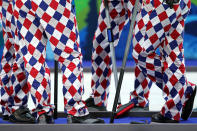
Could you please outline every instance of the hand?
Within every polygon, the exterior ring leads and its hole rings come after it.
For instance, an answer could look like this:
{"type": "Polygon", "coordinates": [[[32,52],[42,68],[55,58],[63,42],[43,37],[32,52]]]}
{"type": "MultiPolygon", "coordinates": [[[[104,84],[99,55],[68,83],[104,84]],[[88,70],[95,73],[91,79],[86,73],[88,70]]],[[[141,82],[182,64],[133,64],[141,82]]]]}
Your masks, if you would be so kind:
{"type": "Polygon", "coordinates": [[[173,4],[175,3],[179,3],[180,0],[165,0],[167,4],[168,4],[171,9],[173,8],[173,4]]]}
{"type": "Polygon", "coordinates": [[[173,6],[174,0],[166,0],[166,2],[172,10],[173,6]]]}

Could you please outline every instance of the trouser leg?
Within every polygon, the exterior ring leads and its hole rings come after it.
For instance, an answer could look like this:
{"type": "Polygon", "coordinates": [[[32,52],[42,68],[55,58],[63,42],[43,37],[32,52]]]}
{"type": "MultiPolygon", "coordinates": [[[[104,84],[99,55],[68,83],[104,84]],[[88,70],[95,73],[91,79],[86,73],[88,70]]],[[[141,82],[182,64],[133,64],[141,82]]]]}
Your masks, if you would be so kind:
{"type": "Polygon", "coordinates": [[[183,43],[183,39],[184,19],[180,17],[181,7],[177,9],[172,10],[168,8],[166,10],[167,5],[161,3],[160,5],[149,14],[147,12],[148,6],[151,7],[153,6],[151,4],[145,5],[141,13],[137,16],[138,21],[138,25],[135,29],[135,40],[134,38],[135,45],[133,55],[135,60],[137,64],[140,68],[152,81],[163,84],[164,98],[166,102],[161,111],[161,114],[168,118],[176,120],[180,120],[180,115],[183,104],[185,100],[183,96],[184,94],[184,89],[187,87],[185,75],[183,71],[185,71],[183,51],[182,47],[183,43]],[[162,54],[166,61],[162,61],[162,58],[155,53],[155,51],[160,45],[164,50],[162,54]]]}
{"type": "MultiPolygon", "coordinates": [[[[109,87],[111,78],[112,68],[111,57],[110,50],[110,46],[108,41],[107,30],[107,18],[106,18],[104,2],[102,1],[100,8],[100,11],[98,21],[98,25],[93,42],[92,64],[92,78],[91,85],[93,92],[94,101],[96,105],[101,106],[106,106],[107,104],[107,100],[109,93],[109,87]]],[[[114,42],[114,47],[118,44],[121,33],[125,24],[127,24],[129,20],[128,18],[131,17],[131,13],[133,8],[133,3],[130,1],[109,1],[108,6],[109,4],[109,9],[111,25],[112,29],[114,42]]]]}
{"type": "MultiPolygon", "coordinates": [[[[68,114],[74,115],[76,116],[80,116],[88,114],[87,108],[82,100],[83,88],[82,75],[83,77],[82,71],[81,58],[82,58],[81,54],[81,50],[79,46],[78,39],[79,36],[77,26],[76,20],[73,8],[70,1],[66,1],[62,0],[58,1],[55,0],[51,1],[36,1],[32,0],[31,3],[33,8],[27,9],[28,1],[19,9],[27,12],[32,9],[35,14],[33,16],[30,14],[27,15],[26,19],[22,20],[19,19],[20,23],[24,23],[21,29],[19,24],[18,26],[21,31],[20,32],[24,38],[30,38],[28,39],[24,39],[28,49],[31,47],[32,50],[29,50],[25,56],[25,61],[27,61],[26,66],[28,74],[29,72],[28,81],[29,83],[33,80],[39,81],[35,83],[31,83],[32,87],[32,91],[38,86],[43,77],[42,72],[44,72],[42,65],[44,61],[45,55],[42,55],[43,53],[42,49],[46,47],[42,42],[38,42],[32,37],[34,33],[39,29],[39,33],[42,37],[45,32],[47,37],[51,43],[52,50],[53,50],[55,55],[55,59],[59,61],[63,75],[63,88],[64,100],[65,108],[68,114]],[[32,22],[29,23],[36,23],[40,25],[35,28],[28,28],[24,21],[28,19],[32,22]],[[35,22],[31,21],[38,20],[35,22]],[[23,29],[27,31],[22,31],[23,29]],[[36,69],[33,67],[37,67],[36,69]]],[[[37,99],[39,100],[40,95],[36,92],[36,96],[38,95],[37,99]]]]}
{"type": "Polygon", "coordinates": [[[12,100],[10,96],[13,94],[13,87],[11,83],[12,67],[15,56],[14,41],[14,39],[12,35],[11,24],[12,12],[13,14],[12,6],[11,2],[6,1],[2,1],[2,19],[3,35],[4,43],[5,43],[2,57],[1,64],[2,69],[1,70],[1,99],[2,111],[3,115],[10,115],[11,113],[11,104],[13,100],[12,100]]]}
{"type": "Polygon", "coordinates": [[[33,13],[29,11],[31,10],[32,12],[31,7],[31,3],[28,1],[21,3],[19,3],[23,1],[17,0],[16,3],[16,10],[17,26],[19,35],[22,39],[19,42],[20,47],[23,55],[24,57],[25,67],[28,87],[29,87],[33,101],[35,105],[34,115],[38,118],[40,114],[46,113],[49,115],[51,115],[53,108],[51,104],[50,103],[51,94],[50,93],[50,73],[49,69],[46,64],[45,60],[46,56],[46,50],[47,38],[43,28],[40,23],[40,22],[36,17],[32,15],[33,13]],[[27,17],[23,17],[25,12],[27,17]]]}
{"type": "Polygon", "coordinates": [[[131,93],[130,99],[136,106],[143,107],[147,107],[149,104],[149,100],[148,100],[150,92],[150,89],[152,85],[152,83],[148,77],[141,71],[138,65],[136,65],[135,68],[135,76],[134,89],[131,93]]]}

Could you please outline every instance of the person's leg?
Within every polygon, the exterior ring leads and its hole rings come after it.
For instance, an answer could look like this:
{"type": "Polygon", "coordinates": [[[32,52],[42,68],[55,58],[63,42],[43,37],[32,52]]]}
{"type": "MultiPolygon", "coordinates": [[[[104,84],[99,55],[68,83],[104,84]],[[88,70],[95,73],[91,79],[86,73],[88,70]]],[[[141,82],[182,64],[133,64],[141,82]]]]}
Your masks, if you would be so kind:
{"type": "Polygon", "coordinates": [[[180,14],[178,14],[180,8],[176,11],[169,8],[167,4],[161,4],[163,3],[158,4],[157,8],[154,9],[152,5],[155,4],[151,2],[150,4],[144,6],[142,13],[138,17],[139,21],[143,22],[146,28],[141,29],[139,28],[144,26],[138,22],[138,26],[136,26],[135,33],[136,39],[134,39],[135,45],[133,55],[137,65],[139,65],[140,69],[154,82],[163,83],[164,99],[165,97],[166,102],[164,106],[161,111],[161,115],[155,114],[152,119],[159,119],[154,121],[159,122],[160,119],[162,120],[160,122],[178,122],[180,119],[180,114],[184,100],[183,97],[185,85],[180,83],[186,83],[181,79],[186,77],[184,77],[184,73],[178,69],[183,66],[183,57],[179,54],[183,54],[182,49],[178,49],[181,47],[183,39],[182,40],[183,26],[185,24],[177,20],[177,19],[180,14]],[[164,49],[169,48],[162,53],[165,59],[165,61],[162,60],[162,58],[155,54],[155,50],[158,46],[162,46],[164,49]],[[149,11],[150,7],[154,10],[148,15],[147,10],[149,11]],[[144,36],[140,39],[136,36],[144,36]],[[149,22],[146,18],[150,18],[149,22]]]}
{"type": "MultiPolygon", "coordinates": [[[[183,47],[184,25],[184,21],[189,11],[191,4],[190,0],[181,0],[180,3],[174,6],[175,13],[176,19],[173,24],[171,24],[170,28],[167,34],[166,33],[165,41],[162,46],[163,46],[163,54],[166,61],[166,62],[163,63],[163,85],[165,85],[163,89],[165,93],[164,97],[166,101],[166,103],[162,109],[160,113],[165,117],[170,118],[168,117],[173,117],[174,120],[179,120],[181,114],[181,118],[187,120],[190,115],[192,111],[194,99],[196,92],[195,85],[192,83],[187,81],[185,67],[184,51],[183,47]],[[178,113],[173,113],[176,109],[180,112],[178,113]],[[173,108],[169,105],[173,105],[177,107],[173,108]],[[181,113],[181,109],[183,110],[182,114],[179,113],[181,113]],[[181,108],[181,104],[182,106],[184,108],[181,108]]],[[[152,120],[158,122],[158,115],[157,117],[156,115],[152,117],[152,120]]],[[[168,13],[167,10],[166,13],[168,13]]]]}
{"type": "Polygon", "coordinates": [[[33,115],[37,118],[38,122],[42,122],[41,118],[42,119],[47,119],[43,121],[47,123],[52,123],[52,114],[53,108],[51,104],[50,103],[50,96],[51,98],[50,89],[50,72],[47,66],[45,61],[46,55],[46,50],[47,38],[43,28],[40,23],[39,19],[37,18],[32,10],[31,6],[35,7],[30,1],[26,1],[23,3],[19,0],[16,1],[15,15],[17,19],[18,36],[22,38],[19,42],[22,53],[24,57],[26,75],[32,98],[36,108],[33,111],[33,115]],[[23,16],[26,15],[26,17],[23,16]],[[24,45],[26,46],[21,46],[24,45]]]}
{"type": "MultiPolygon", "coordinates": [[[[179,92],[181,98],[182,97],[183,97],[182,101],[183,107],[181,116],[182,119],[187,120],[191,114],[193,106],[195,96],[196,92],[196,85],[188,81],[187,80],[186,75],[185,64],[184,51],[183,47],[184,35],[184,22],[189,12],[191,5],[191,1],[189,0],[181,0],[176,11],[176,18],[177,18],[175,22],[170,29],[169,33],[166,37],[166,40],[164,48],[164,52],[166,52],[166,56],[165,58],[168,62],[165,67],[164,70],[164,78],[165,78],[164,83],[166,85],[173,85],[174,88],[168,90],[171,91],[176,92],[174,89],[180,88],[181,85],[184,89],[184,95],[179,92]],[[165,81],[167,79],[169,79],[169,81],[165,81]]],[[[168,107],[164,106],[162,110],[162,115],[167,110],[164,110],[168,107]]],[[[180,117],[178,114],[177,117],[180,117]]]]}
{"type": "Polygon", "coordinates": [[[29,4],[27,0],[17,12],[26,12],[20,16],[26,15],[25,19],[20,18],[19,20],[18,27],[26,44],[29,51],[25,55],[25,60],[26,68],[28,76],[28,84],[32,86],[31,91],[32,93],[35,89],[39,89],[31,94],[34,95],[38,98],[34,99],[38,105],[39,110],[38,114],[45,112],[50,109],[50,105],[46,105],[44,99],[48,99],[46,91],[42,93],[42,91],[40,92],[42,86],[46,87],[46,83],[42,83],[43,77],[45,71],[42,65],[44,64],[45,60],[45,52],[46,43],[42,41],[40,42],[41,37],[46,36],[51,43],[52,50],[53,50],[55,55],[55,59],[59,61],[63,76],[63,89],[65,109],[69,115],[68,122],[71,123],[89,123],[104,122],[99,119],[89,118],[87,108],[82,100],[83,88],[82,78],[81,53],[78,41],[77,43],[78,37],[77,24],[73,8],[70,1],[60,0],[51,0],[53,1],[43,0],[44,1],[31,0],[29,4]],[[28,22],[36,24],[36,27],[32,25],[28,28],[28,22]],[[25,14],[30,11],[28,15],[25,14]],[[37,37],[32,37],[35,35],[37,37]],[[36,87],[41,86],[38,88],[36,87]]]}
{"type": "Polygon", "coordinates": [[[17,30],[15,22],[14,13],[14,5],[15,7],[14,1],[10,1],[9,4],[10,5],[9,8],[11,11],[11,17],[6,20],[11,22],[10,23],[9,27],[10,29],[10,35],[12,36],[13,42],[12,44],[14,48],[14,54],[12,66],[12,72],[10,80],[13,88],[13,92],[9,98],[10,102],[11,110],[11,114],[9,120],[12,122],[18,122],[35,123],[35,119],[32,115],[27,107],[27,104],[29,89],[27,85],[26,76],[25,77],[24,63],[21,52],[19,48],[18,41],[19,40],[18,37],[17,30]]]}
{"type": "MultiPolygon", "coordinates": [[[[19,48],[15,46],[17,41],[17,35],[14,18],[13,14],[14,8],[14,3],[12,2],[7,1],[3,1],[3,3],[4,11],[3,9],[4,14],[6,14],[5,17],[6,25],[5,23],[6,28],[5,33],[7,39],[5,39],[6,43],[4,50],[7,54],[14,54],[9,58],[8,55],[3,56],[2,63],[2,65],[7,65],[7,66],[2,67],[5,69],[10,70],[6,75],[10,77],[9,78],[8,82],[11,84],[8,87],[11,89],[8,89],[10,93],[9,96],[3,96],[3,102],[2,100],[3,105],[5,102],[5,98],[9,100],[7,102],[9,110],[9,120],[13,122],[31,122],[29,123],[35,122],[35,120],[27,108],[27,100],[28,94],[27,96],[28,91],[23,65],[23,61],[19,63],[16,62],[19,57],[19,59],[21,58],[17,55],[18,49],[19,48]],[[4,63],[6,58],[6,60],[10,60],[11,60],[6,63],[4,63]],[[7,67],[9,63],[10,67],[11,68],[7,68],[7,67]],[[15,72],[19,73],[15,75],[14,76],[15,72]],[[17,111],[19,113],[21,113],[16,115],[17,111]],[[19,94],[17,96],[15,92],[19,94]],[[4,10],[5,12],[7,8],[7,12],[5,13],[4,10]],[[22,93],[18,93],[19,92],[23,92],[22,93]],[[10,49],[8,50],[5,49],[10,49]],[[24,113],[21,112],[26,112],[24,113]]],[[[7,85],[3,85],[2,88],[2,96],[5,93],[4,88],[5,90],[7,85]]],[[[3,110],[2,108],[3,112],[4,114],[4,108],[3,110]]]]}
{"type": "MultiPolygon", "coordinates": [[[[6,1],[2,1],[2,27],[4,43],[5,43],[2,57],[1,64],[1,85],[1,98],[2,112],[3,116],[10,116],[11,112],[11,108],[9,103],[9,99],[13,92],[13,87],[10,80],[12,72],[12,66],[14,59],[14,51],[15,53],[14,46],[14,39],[12,35],[11,34],[11,24],[12,10],[11,5],[10,3],[6,1]]],[[[8,120],[8,117],[7,118],[8,120]]]]}
{"type": "MultiPolygon", "coordinates": [[[[106,16],[105,11],[104,1],[102,1],[100,8],[100,10],[98,20],[98,25],[93,42],[92,64],[92,78],[91,85],[93,93],[94,103],[97,106],[107,106],[107,100],[109,93],[109,87],[111,78],[112,68],[111,58],[110,47],[108,40],[107,31],[107,20],[106,16]]],[[[125,2],[122,0],[120,1],[109,1],[108,6],[109,4],[109,9],[111,24],[113,35],[114,43],[114,47],[118,44],[121,33],[124,26],[128,21],[127,11],[125,6],[127,2],[125,2]]]]}
{"type": "MultiPolygon", "coordinates": [[[[148,101],[151,85],[152,87],[152,82],[147,76],[144,72],[141,71],[139,65],[136,65],[135,68],[135,79],[136,77],[135,82],[134,91],[131,92],[131,94],[130,98],[131,102],[133,101],[137,107],[148,107],[149,103],[149,99],[148,101]]],[[[157,81],[156,84],[158,87],[162,89],[162,83],[159,81],[157,81]]],[[[160,54],[161,58],[162,60],[163,58],[162,54],[161,56],[160,54]]]]}
{"type": "Polygon", "coordinates": [[[148,111],[149,109],[149,99],[148,101],[151,85],[152,87],[152,82],[150,80],[140,69],[138,65],[136,65],[135,68],[135,76],[134,89],[130,94],[130,100],[129,102],[118,107],[117,111],[116,112],[116,118],[127,116],[129,111],[131,110],[134,111],[148,111]]]}
{"type": "MultiPolygon", "coordinates": [[[[48,38],[51,43],[52,50],[53,50],[55,55],[55,59],[60,62],[60,68],[62,71],[63,90],[64,102],[65,110],[68,115],[67,123],[103,123],[104,121],[100,119],[93,118],[87,114],[89,113],[82,98],[83,92],[83,78],[82,57],[81,50],[79,44],[79,36],[74,6],[72,6],[72,0],[64,1],[65,0],[60,0],[58,5],[57,1],[53,1],[49,3],[47,8],[50,8],[55,11],[51,18],[48,22],[47,19],[41,19],[42,25],[46,32],[48,38]],[[56,10],[51,6],[52,4],[56,4],[56,10]]],[[[42,14],[42,10],[40,13],[39,9],[37,13],[42,14]]],[[[49,14],[51,13],[46,11],[45,13],[49,14]]],[[[48,3],[46,0],[44,2],[48,3]]]]}
{"type": "Polygon", "coordinates": [[[36,10],[36,13],[41,15],[41,20],[42,26],[44,29],[46,33],[47,37],[51,43],[51,47],[54,52],[56,61],[59,61],[60,65],[60,69],[62,70],[63,92],[64,97],[65,111],[69,114],[73,115],[74,116],[83,116],[88,114],[87,108],[86,108],[84,103],[82,100],[83,91],[82,72],[81,53],[78,41],[77,40],[79,36],[77,26],[76,20],[74,12],[74,8],[72,6],[71,1],[68,1],[60,0],[58,4],[57,1],[54,1],[48,2],[45,0],[44,1],[40,3],[41,2],[32,1],[35,2],[34,4],[38,5],[40,8],[36,10]],[[54,14],[50,14],[53,16],[49,16],[50,12],[47,11],[43,12],[45,8],[41,8],[41,4],[47,4],[46,8],[50,9],[54,11],[54,14]],[[55,4],[55,10],[52,6],[52,4],[55,4]],[[52,18],[47,21],[48,19],[46,18],[52,18]]]}
{"type": "MultiPolygon", "coordinates": [[[[132,109],[136,111],[137,110],[149,111],[148,110],[148,106],[149,102],[148,99],[149,95],[149,91],[151,87],[152,83],[148,77],[141,71],[137,65],[135,67],[135,74],[134,89],[130,94],[130,101],[127,103],[118,107],[118,109],[116,113],[116,117],[120,117],[124,115],[126,115],[126,113],[132,109]]],[[[133,11],[133,6],[134,8],[135,2],[131,0],[127,2],[127,5],[128,15],[131,21],[132,17],[133,11]]],[[[137,11],[139,13],[141,9],[142,1],[140,0],[138,4],[137,11]]]]}
{"type": "Polygon", "coordinates": [[[130,101],[134,103],[136,107],[140,107],[145,108],[143,107],[148,107],[149,103],[148,99],[149,97],[150,89],[152,85],[152,83],[148,77],[144,74],[143,73],[137,65],[135,67],[135,79],[136,77],[135,81],[134,86],[135,84],[134,89],[135,90],[131,92],[131,94],[130,101]]]}

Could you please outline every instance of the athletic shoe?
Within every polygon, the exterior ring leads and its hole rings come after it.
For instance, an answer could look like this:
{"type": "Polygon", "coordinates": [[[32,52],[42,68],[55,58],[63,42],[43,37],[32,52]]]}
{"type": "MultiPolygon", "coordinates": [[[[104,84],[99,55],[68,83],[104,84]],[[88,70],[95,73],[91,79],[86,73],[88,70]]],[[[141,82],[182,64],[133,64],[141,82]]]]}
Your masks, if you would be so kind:
{"type": "Polygon", "coordinates": [[[164,116],[159,113],[152,115],[151,120],[152,122],[161,123],[179,123],[179,121],[173,120],[169,118],[164,117],[164,116]]]}
{"type": "Polygon", "coordinates": [[[87,107],[88,107],[89,110],[100,111],[107,111],[105,106],[98,106],[94,104],[94,99],[92,98],[88,98],[85,102],[87,107]],[[91,110],[91,108],[92,108],[92,109],[91,110]]]}
{"type": "Polygon", "coordinates": [[[181,117],[183,120],[187,120],[190,116],[192,113],[193,106],[196,93],[196,87],[197,89],[196,85],[195,88],[192,94],[189,99],[188,99],[183,107],[181,117]]]}
{"type": "Polygon", "coordinates": [[[2,118],[3,120],[8,121],[9,120],[9,116],[7,115],[3,115],[2,118]]]}
{"type": "Polygon", "coordinates": [[[105,123],[104,120],[97,118],[95,118],[89,115],[77,117],[77,116],[68,115],[67,118],[67,123],[70,124],[79,123],[84,124],[88,124],[101,123],[105,123]]]}
{"type": "Polygon", "coordinates": [[[9,116],[9,121],[15,123],[36,123],[36,119],[33,117],[28,108],[25,108],[23,107],[16,110],[16,111],[9,116]]]}

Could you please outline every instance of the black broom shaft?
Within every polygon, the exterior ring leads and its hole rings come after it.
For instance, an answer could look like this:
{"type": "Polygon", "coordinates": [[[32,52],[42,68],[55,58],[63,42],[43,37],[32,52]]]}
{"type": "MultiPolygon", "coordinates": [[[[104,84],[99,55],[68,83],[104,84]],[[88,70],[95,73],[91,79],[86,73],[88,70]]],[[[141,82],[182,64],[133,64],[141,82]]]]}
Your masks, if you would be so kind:
{"type": "Polygon", "coordinates": [[[55,61],[54,66],[54,103],[55,107],[54,112],[54,119],[57,119],[57,115],[58,101],[58,63],[59,62],[55,61]]]}
{"type": "Polygon", "coordinates": [[[111,124],[112,122],[113,124],[114,120],[116,109],[118,102],[118,101],[120,94],[121,87],[123,79],[124,74],[124,70],[125,69],[121,68],[120,74],[118,82],[118,87],[117,85],[116,93],[114,101],[114,103],[111,116],[110,121],[111,124]]]}

